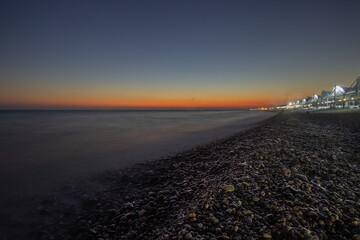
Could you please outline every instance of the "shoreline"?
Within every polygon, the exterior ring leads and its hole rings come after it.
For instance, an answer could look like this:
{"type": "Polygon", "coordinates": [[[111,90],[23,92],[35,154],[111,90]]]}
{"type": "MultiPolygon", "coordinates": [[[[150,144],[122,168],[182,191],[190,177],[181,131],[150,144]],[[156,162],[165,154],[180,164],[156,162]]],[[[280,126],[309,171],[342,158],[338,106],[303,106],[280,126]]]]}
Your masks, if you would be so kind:
{"type": "Polygon", "coordinates": [[[315,239],[356,238],[360,234],[359,215],[360,198],[359,185],[359,155],[360,114],[318,114],[284,113],[263,121],[259,126],[247,130],[158,160],[137,164],[132,168],[117,172],[111,171],[97,176],[96,181],[107,187],[93,195],[82,195],[80,190],[77,197],[81,202],[80,209],[70,205],[62,205],[56,200],[48,202],[42,210],[45,215],[58,216],[55,222],[38,225],[30,236],[34,239],[200,239],[302,238],[315,239]]]}
{"type": "Polygon", "coordinates": [[[87,114],[71,113],[62,114],[44,114],[44,120],[39,121],[39,113],[28,117],[26,114],[12,115],[5,114],[1,121],[2,125],[0,131],[5,132],[2,138],[2,157],[0,173],[0,189],[7,194],[0,199],[0,214],[1,212],[1,201],[6,197],[48,192],[55,186],[59,186],[78,178],[110,169],[116,169],[130,166],[137,162],[151,158],[156,159],[168,154],[191,148],[199,144],[205,143],[215,138],[230,135],[242,128],[247,128],[271,116],[271,113],[255,113],[237,112],[215,113],[211,112],[183,114],[179,112],[171,113],[144,113],[140,112],[126,113],[111,113],[87,114]],[[84,124],[76,124],[82,120],[84,124]]]}
{"type": "MultiPolygon", "coordinates": [[[[59,184],[53,185],[53,187],[43,188],[39,185],[28,182],[27,184],[34,187],[31,194],[27,193],[15,194],[11,191],[3,191],[5,193],[0,201],[0,239],[4,236],[10,236],[17,239],[27,239],[26,232],[34,232],[33,226],[39,227],[44,224],[48,224],[55,221],[62,209],[73,209],[70,211],[78,211],[83,199],[107,188],[108,181],[103,181],[106,177],[107,173],[113,174],[126,172],[139,171],[147,164],[167,156],[171,156],[189,150],[193,148],[225,137],[230,136],[235,132],[241,132],[258,125],[263,121],[275,114],[266,114],[259,116],[251,116],[214,128],[205,129],[194,132],[189,132],[176,139],[171,139],[161,144],[153,144],[152,149],[146,146],[138,147],[139,152],[134,154],[137,155],[130,159],[139,159],[132,163],[122,164],[125,166],[116,167],[116,170],[99,170],[88,173],[87,175],[74,177],[66,180],[59,180],[59,184]],[[7,233],[10,228],[10,234],[7,233]]],[[[19,183],[23,182],[21,178],[16,178],[19,183]]],[[[120,157],[123,162],[124,158],[124,153],[120,157]]],[[[125,154],[125,158],[129,155],[130,154],[125,154]]],[[[112,156],[108,152],[107,156],[112,156]]],[[[7,188],[11,189],[10,184],[7,188]]]]}

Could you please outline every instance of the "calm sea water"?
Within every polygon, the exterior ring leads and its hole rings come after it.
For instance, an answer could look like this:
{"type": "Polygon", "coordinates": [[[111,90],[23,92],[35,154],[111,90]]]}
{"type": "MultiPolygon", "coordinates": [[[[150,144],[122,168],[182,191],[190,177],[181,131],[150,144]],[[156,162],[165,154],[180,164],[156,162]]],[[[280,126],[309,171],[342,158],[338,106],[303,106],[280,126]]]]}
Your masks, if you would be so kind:
{"type": "Polygon", "coordinates": [[[273,115],[269,113],[250,111],[0,111],[0,192],[8,196],[15,194],[41,191],[73,179],[73,178],[112,169],[128,166],[136,162],[158,157],[221,137],[228,135],[247,127],[273,115]]]}

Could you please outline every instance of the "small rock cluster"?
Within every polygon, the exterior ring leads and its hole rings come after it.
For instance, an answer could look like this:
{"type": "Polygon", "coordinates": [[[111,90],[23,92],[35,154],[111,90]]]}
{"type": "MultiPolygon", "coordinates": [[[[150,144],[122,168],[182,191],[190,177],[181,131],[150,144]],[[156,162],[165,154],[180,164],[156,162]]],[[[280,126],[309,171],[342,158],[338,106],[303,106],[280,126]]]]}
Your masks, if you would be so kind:
{"type": "Polygon", "coordinates": [[[264,122],[259,126],[241,133],[171,156],[155,161],[139,164],[127,171],[107,173],[99,179],[110,182],[107,189],[82,200],[82,207],[71,214],[59,216],[57,223],[43,227],[40,238],[46,239],[190,239],[360,239],[360,114],[319,114],[285,113],[264,122]]]}

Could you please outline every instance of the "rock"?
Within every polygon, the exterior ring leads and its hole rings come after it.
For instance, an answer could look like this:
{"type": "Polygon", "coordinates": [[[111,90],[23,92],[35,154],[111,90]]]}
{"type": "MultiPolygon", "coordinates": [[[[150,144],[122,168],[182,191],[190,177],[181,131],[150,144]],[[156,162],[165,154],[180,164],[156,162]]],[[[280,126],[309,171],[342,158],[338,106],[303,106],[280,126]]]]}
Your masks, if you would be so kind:
{"type": "Polygon", "coordinates": [[[184,226],[187,230],[191,230],[192,229],[191,225],[187,224],[184,225],[184,226]]]}
{"type": "Polygon", "coordinates": [[[235,191],[235,187],[232,185],[228,185],[224,187],[226,193],[227,192],[231,192],[235,191]]]}
{"type": "Polygon", "coordinates": [[[241,163],[239,163],[239,166],[242,167],[246,167],[248,164],[245,162],[241,163]]]}
{"type": "Polygon", "coordinates": [[[139,217],[141,217],[145,215],[146,211],[147,210],[143,209],[139,211],[138,212],[139,217]]]}
{"type": "Polygon", "coordinates": [[[180,231],[179,230],[178,235],[184,235],[188,233],[188,231],[184,229],[180,231]]]}
{"type": "Polygon", "coordinates": [[[303,175],[304,174],[295,173],[294,176],[295,177],[302,180],[306,182],[308,182],[308,180],[307,176],[303,175]]]}
{"type": "Polygon", "coordinates": [[[245,215],[251,215],[253,213],[249,210],[247,210],[242,213],[245,215]]]}
{"type": "Polygon", "coordinates": [[[265,239],[271,239],[272,237],[272,235],[268,233],[264,233],[263,236],[265,239]]]}
{"type": "Polygon", "coordinates": [[[130,202],[126,203],[125,206],[129,208],[133,208],[134,206],[134,204],[130,202]]]}
{"type": "Polygon", "coordinates": [[[225,211],[230,214],[233,212],[233,211],[234,210],[230,208],[225,211]]]}
{"type": "Polygon", "coordinates": [[[282,169],[284,175],[288,177],[292,176],[291,175],[291,170],[289,169],[282,169]]]}
{"type": "Polygon", "coordinates": [[[185,236],[185,239],[190,240],[188,239],[192,239],[192,234],[191,233],[187,233],[185,236]]]}
{"type": "Polygon", "coordinates": [[[212,217],[211,220],[214,224],[218,224],[219,223],[219,219],[215,217],[212,217]]]}
{"type": "Polygon", "coordinates": [[[196,213],[190,213],[189,216],[191,218],[195,218],[197,216],[196,213]]]}

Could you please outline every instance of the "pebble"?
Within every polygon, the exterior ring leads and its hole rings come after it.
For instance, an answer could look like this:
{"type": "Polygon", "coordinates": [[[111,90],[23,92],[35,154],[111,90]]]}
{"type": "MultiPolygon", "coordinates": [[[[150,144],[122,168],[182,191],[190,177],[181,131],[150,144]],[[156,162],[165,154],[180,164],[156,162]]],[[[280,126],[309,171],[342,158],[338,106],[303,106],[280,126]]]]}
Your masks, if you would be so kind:
{"type": "Polygon", "coordinates": [[[235,191],[235,187],[232,185],[229,185],[225,186],[225,191],[227,192],[231,192],[235,191]]]}
{"type": "Polygon", "coordinates": [[[192,234],[191,233],[187,233],[185,236],[185,239],[190,240],[188,239],[192,239],[192,234]]]}
{"type": "Polygon", "coordinates": [[[215,217],[211,218],[211,220],[214,224],[218,224],[219,223],[219,219],[215,217]]]}
{"type": "Polygon", "coordinates": [[[143,209],[138,212],[139,217],[141,217],[145,215],[146,211],[146,210],[143,209]]]}
{"type": "Polygon", "coordinates": [[[262,235],[264,236],[263,237],[266,239],[271,239],[272,238],[271,234],[266,233],[262,235]]]}
{"type": "Polygon", "coordinates": [[[295,177],[302,180],[307,182],[308,180],[308,179],[305,175],[301,174],[295,173],[294,176],[295,177]]]}
{"type": "Polygon", "coordinates": [[[354,235],[353,238],[355,240],[360,240],[360,235],[354,235]]]}
{"type": "Polygon", "coordinates": [[[247,210],[242,213],[245,215],[249,215],[253,213],[249,210],[247,210]]]}
{"type": "Polygon", "coordinates": [[[291,175],[291,170],[289,169],[284,169],[282,170],[284,175],[288,177],[292,176],[291,175]]]}
{"type": "Polygon", "coordinates": [[[196,213],[190,213],[189,216],[191,218],[195,218],[197,216],[196,213]]]}
{"type": "Polygon", "coordinates": [[[187,230],[191,230],[192,229],[191,225],[187,224],[184,225],[184,226],[187,230]]]}

